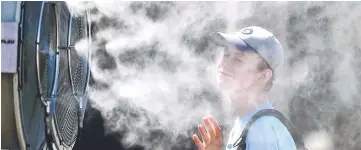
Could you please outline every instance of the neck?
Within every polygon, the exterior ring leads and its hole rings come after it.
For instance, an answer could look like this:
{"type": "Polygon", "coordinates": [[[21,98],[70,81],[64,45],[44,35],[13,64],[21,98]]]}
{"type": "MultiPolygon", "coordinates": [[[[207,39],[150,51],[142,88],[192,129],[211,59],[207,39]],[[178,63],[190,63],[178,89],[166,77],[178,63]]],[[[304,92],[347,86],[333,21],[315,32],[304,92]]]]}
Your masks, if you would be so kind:
{"type": "Polygon", "coordinates": [[[252,111],[257,107],[263,104],[267,101],[267,94],[264,92],[236,92],[230,95],[230,97],[231,101],[234,102],[235,110],[238,116],[244,116],[251,112],[252,111]]]}

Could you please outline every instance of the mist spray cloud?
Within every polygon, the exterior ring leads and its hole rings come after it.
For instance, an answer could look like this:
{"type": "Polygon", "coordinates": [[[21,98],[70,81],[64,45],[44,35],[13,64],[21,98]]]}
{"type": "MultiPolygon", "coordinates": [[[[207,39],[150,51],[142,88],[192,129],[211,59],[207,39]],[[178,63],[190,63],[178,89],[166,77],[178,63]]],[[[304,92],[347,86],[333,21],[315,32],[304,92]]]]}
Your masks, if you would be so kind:
{"type": "MultiPolygon", "coordinates": [[[[215,83],[216,77],[215,56],[218,52],[216,47],[208,42],[207,35],[213,31],[233,32],[241,28],[251,25],[256,25],[264,27],[274,33],[284,47],[286,59],[282,71],[277,79],[269,99],[278,107],[285,112],[309,111],[315,113],[326,110],[335,113],[342,110],[338,105],[354,107],[354,96],[360,96],[358,82],[361,74],[354,69],[360,62],[353,57],[357,52],[351,45],[361,47],[352,39],[359,38],[358,32],[347,32],[349,27],[361,25],[359,21],[347,22],[359,18],[359,13],[349,13],[349,4],[344,4],[338,9],[340,13],[333,12],[338,5],[335,4],[325,8],[323,13],[318,13],[314,20],[307,20],[307,7],[312,8],[316,5],[324,6],[326,4],[303,4],[306,8],[297,7],[286,2],[138,2],[98,2],[86,3],[69,1],[68,5],[74,13],[87,9],[93,9],[92,18],[96,26],[92,48],[92,59],[91,66],[93,78],[103,87],[92,87],[90,98],[93,105],[100,110],[105,120],[107,132],[123,132],[125,136],[121,142],[125,144],[139,144],[144,146],[148,149],[169,149],[178,142],[177,136],[181,135],[190,137],[189,129],[200,123],[201,117],[211,113],[226,129],[233,124],[233,118],[229,118],[215,83]],[[315,88],[318,95],[326,94],[316,81],[326,82],[332,92],[339,93],[335,100],[331,101],[332,105],[316,102],[318,111],[308,108],[299,108],[292,110],[295,106],[288,107],[289,100],[310,96],[315,88]],[[319,51],[324,51],[328,48],[351,49],[347,51],[330,51],[339,57],[336,67],[334,62],[323,66],[324,61],[335,59],[333,55],[321,57],[319,51]],[[331,16],[332,24],[328,29],[329,34],[325,37],[320,36],[320,32],[325,29],[316,25],[323,16],[331,16]],[[329,81],[318,77],[325,73],[331,69],[335,71],[329,81]],[[303,32],[301,37],[293,41],[289,39],[292,31],[303,32]],[[292,24],[291,12],[300,20],[304,19],[304,23],[292,24]],[[312,26],[316,26],[316,31],[312,31],[312,26]],[[327,107],[337,105],[337,109],[327,107]],[[349,38],[352,33],[356,38],[349,38]],[[341,17],[348,14],[349,18],[341,17]]],[[[309,129],[309,132],[316,131],[312,138],[320,132],[324,138],[324,122],[315,119],[320,125],[316,128],[309,129]]],[[[332,139],[326,139],[326,147],[333,143],[332,139]]],[[[224,139],[228,136],[224,130],[224,139]]],[[[326,130],[333,131],[333,126],[326,130]]],[[[352,10],[358,10],[356,5],[352,10]]],[[[334,114],[328,114],[331,119],[334,114]]],[[[306,102],[318,101],[314,99],[306,102]]]]}

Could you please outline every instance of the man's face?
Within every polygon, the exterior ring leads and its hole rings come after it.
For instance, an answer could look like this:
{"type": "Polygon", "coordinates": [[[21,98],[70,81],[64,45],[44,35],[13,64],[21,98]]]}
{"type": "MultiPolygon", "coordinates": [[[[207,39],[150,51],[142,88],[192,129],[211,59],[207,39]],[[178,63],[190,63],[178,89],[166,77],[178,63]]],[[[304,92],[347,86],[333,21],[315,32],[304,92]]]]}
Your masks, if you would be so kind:
{"type": "Polygon", "coordinates": [[[256,52],[252,51],[242,51],[238,50],[234,47],[224,47],[218,58],[218,62],[217,66],[218,72],[218,81],[219,87],[223,90],[231,91],[244,92],[249,91],[260,86],[264,83],[262,79],[262,72],[259,71],[257,67],[262,60],[262,59],[256,52]]]}

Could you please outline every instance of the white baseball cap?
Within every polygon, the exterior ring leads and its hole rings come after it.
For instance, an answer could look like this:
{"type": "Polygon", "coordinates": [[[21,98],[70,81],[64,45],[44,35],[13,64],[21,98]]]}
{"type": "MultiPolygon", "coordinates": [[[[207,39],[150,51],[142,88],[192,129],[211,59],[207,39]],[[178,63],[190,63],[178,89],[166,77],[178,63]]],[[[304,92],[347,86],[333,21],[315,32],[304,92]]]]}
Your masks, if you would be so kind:
{"type": "Polygon", "coordinates": [[[252,26],[241,29],[235,33],[228,34],[220,32],[213,32],[209,34],[210,41],[215,44],[219,46],[226,46],[230,44],[234,45],[239,51],[254,50],[266,61],[273,71],[276,71],[280,64],[282,64],[284,58],[284,54],[283,49],[280,43],[274,35],[270,32],[260,27],[255,26],[252,26]]]}

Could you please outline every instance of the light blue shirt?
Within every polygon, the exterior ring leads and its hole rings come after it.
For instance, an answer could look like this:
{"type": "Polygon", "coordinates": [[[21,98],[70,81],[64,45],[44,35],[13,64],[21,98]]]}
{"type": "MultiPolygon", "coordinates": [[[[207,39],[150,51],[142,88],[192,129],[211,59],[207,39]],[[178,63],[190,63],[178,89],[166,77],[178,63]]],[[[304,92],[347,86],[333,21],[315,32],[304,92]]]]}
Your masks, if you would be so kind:
{"type": "MultiPolygon", "coordinates": [[[[246,138],[246,144],[247,150],[296,150],[296,146],[291,135],[283,123],[278,119],[274,117],[270,116],[264,116],[257,119],[251,126],[249,130],[248,134],[246,138]]],[[[270,103],[266,101],[266,103],[258,107],[250,113],[245,116],[236,118],[234,125],[229,136],[229,139],[226,146],[226,150],[236,150],[236,146],[234,149],[233,146],[234,142],[239,138],[242,132],[244,127],[250,118],[256,113],[260,110],[265,109],[274,109],[270,103]]]]}

